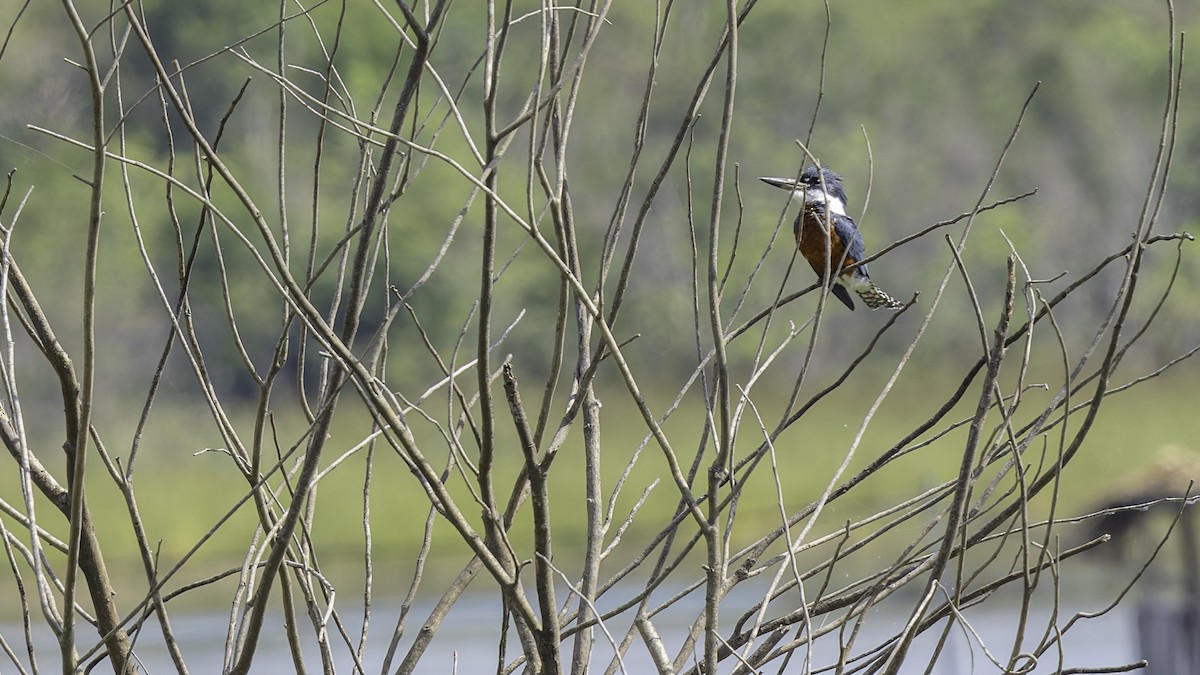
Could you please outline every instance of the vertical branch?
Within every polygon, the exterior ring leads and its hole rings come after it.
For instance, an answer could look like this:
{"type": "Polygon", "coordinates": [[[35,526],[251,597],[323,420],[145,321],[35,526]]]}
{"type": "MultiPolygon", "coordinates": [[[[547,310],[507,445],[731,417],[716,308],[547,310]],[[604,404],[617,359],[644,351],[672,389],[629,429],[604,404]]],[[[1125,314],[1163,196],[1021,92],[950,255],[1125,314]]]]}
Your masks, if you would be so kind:
{"type": "Polygon", "coordinates": [[[77,654],[74,643],[74,608],[77,585],[77,571],[83,570],[98,617],[100,633],[106,636],[106,644],[116,672],[124,673],[131,648],[127,634],[121,629],[107,574],[87,509],[84,488],[88,436],[91,424],[96,358],[95,324],[96,278],[106,157],[106,139],[104,125],[104,90],[98,62],[89,33],[71,0],[63,0],[63,5],[83,52],[91,97],[92,129],[92,171],[89,183],[91,194],[84,268],[82,321],[83,333],[83,373],[79,382],[70,384],[74,394],[65,399],[70,513],[67,564],[65,576],[63,631],[60,642],[64,672],[73,672],[77,666],[77,654]]]}
{"type": "MultiPolygon", "coordinates": [[[[290,230],[288,224],[286,202],[287,174],[286,170],[287,152],[287,105],[288,95],[286,90],[280,86],[278,93],[276,158],[277,164],[276,184],[281,247],[285,261],[290,260],[290,230]]],[[[288,0],[280,0],[276,33],[276,68],[280,78],[286,77],[287,62],[286,53],[286,20],[288,0]]]]}
{"type": "Polygon", "coordinates": [[[78,36],[84,56],[91,97],[93,162],[90,184],[91,200],[87,231],[87,247],[85,258],[82,317],[84,362],[78,398],[69,402],[68,424],[75,427],[69,429],[67,445],[70,505],[67,567],[65,575],[63,632],[61,643],[64,672],[75,670],[77,656],[74,643],[74,609],[84,504],[83,494],[88,437],[94,381],[95,351],[95,279],[102,205],[102,192],[105,169],[103,99],[104,95],[95,54],[82,21],[70,0],[63,0],[64,7],[78,36]]]}
{"type": "Polygon", "coordinates": [[[538,600],[542,624],[536,632],[539,655],[545,673],[551,674],[560,672],[559,643],[561,638],[554,587],[554,572],[552,566],[552,533],[550,521],[550,508],[546,468],[537,461],[533,438],[519,394],[515,373],[510,363],[506,362],[502,367],[505,392],[523,454],[533,509],[535,554],[534,563],[537,580],[538,600]]]}
{"type": "MultiPolygon", "coordinates": [[[[595,642],[594,633],[590,625],[594,615],[593,601],[598,586],[604,536],[607,528],[603,506],[603,484],[601,472],[601,427],[600,402],[596,394],[593,377],[598,366],[599,350],[593,351],[592,338],[596,318],[586,308],[580,297],[573,304],[575,315],[577,355],[572,393],[576,398],[582,419],[584,466],[584,492],[582,502],[585,518],[585,542],[577,592],[581,601],[576,621],[582,626],[575,638],[571,662],[571,673],[581,675],[587,672],[595,642]]],[[[551,196],[555,221],[566,263],[575,278],[582,279],[578,233],[568,181],[567,149],[575,107],[583,76],[584,59],[604,22],[604,16],[612,4],[610,0],[602,5],[599,12],[584,19],[573,18],[565,39],[562,34],[556,5],[548,2],[543,7],[544,39],[548,41],[543,58],[548,62],[552,88],[559,89],[568,77],[563,66],[569,53],[568,48],[577,21],[582,20],[586,26],[583,43],[578,50],[575,69],[564,98],[557,95],[551,99],[547,117],[552,151],[553,177],[543,179],[551,196]]],[[[560,305],[559,325],[566,321],[566,295],[560,305]]],[[[597,298],[603,298],[603,278],[606,271],[602,271],[597,283],[597,298]]],[[[556,339],[556,350],[560,349],[561,338],[556,339]]],[[[565,292],[567,279],[560,276],[565,292]]],[[[540,154],[532,160],[540,163],[540,154]]]]}
{"type": "Polygon", "coordinates": [[[726,569],[725,542],[719,535],[720,503],[718,496],[720,486],[729,476],[726,468],[732,457],[733,433],[730,416],[730,380],[721,312],[719,251],[720,216],[729,143],[733,119],[738,66],[739,34],[736,0],[727,0],[726,34],[727,38],[725,93],[719,139],[716,148],[708,244],[707,279],[709,321],[715,349],[714,382],[718,414],[714,424],[715,455],[708,472],[706,523],[703,530],[707,549],[704,658],[705,672],[716,673],[720,641],[718,620],[726,569]]]}
{"type": "MultiPolygon", "coordinates": [[[[506,1],[498,16],[495,1],[487,3],[482,111],[485,130],[484,175],[479,185],[486,193],[478,302],[479,326],[475,367],[479,384],[478,402],[482,419],[477,437],[480,449],[478,480],[483,511],[484,540],[497,562],[505,568],[507,580],[501,582],[504,600],[509,609],[529,606],[521,587],[515,553],[507,535],[514,509],[525,500],[528,475],[523,471],[502,515],[496,490],[494,406],[490,383],[491,320],[495,301],[494,286],[498,274],[495,263],[499,218],[503,213],[518,220],[544,251],[552,251],[551,258],[567,268],[558,251],[569,257],[570,209],[563,187],[566,173],[559,168],[549,192],[551,217],[560,236],[560,247],[554,249],[537,231],[531,191],[525,193],[530,206],[530,223],[524,223],[499,195],[499,163],[519,128],[530,123],[528,186],[532,190],[534,170],[542,178],[544,187],[551,184],[542,164],[536,124],[537,108],[547,67],[551,64],[552,34],[543,31],[538,81],[524,111],[505,127],[500,123],[498,106],[502,63],[514,22],[512,1],[506,1]]],[[[541,663],[545,650],[537,645],[548,630],[525,610],[511,615],[531,668],[560,668],[555,650],[555,663],[541,663]]],[[[542,136],[556,140],[556,161],[561,155],[563,140],[554,134],[564,134],[569,122],[558,125],[558,103],[550,97],[548,119],[555,122],[554,133],[542,136]]],[[[559,318],[558,345],[554,349],[552,373],[560,367],[566,296],[563,292],[559,318]]],[[[538,429],[533,437],[540,440],[554,386],[553,375],[547,381],[538,429]]],[[[565,437],[565,429],[575,414],[569,413],[550,446],[557,446],[565,437]]],[[[550,87],[555,94],[561,87],[555,61],[550,87]]],[[[543,25],[553,20],[553,12],[542,11],[543,25]]]]}
{"type": "MultiPolygon", "coordinates": [[[[497,203],[498,165],[506,141],[500,133],[496,106],[502,60],[511,22],[512,2],[506,3],[498,26],[495,0],[488,0],[486,8],[483,115],[485,130],[485,163],[491,170],[483,177],[487,195],[485,200],[478,302],[478,324],[475,367],[479,391],[478,402],[480,410],[479,457],[478,479],[483,510],[484,541],[504,569],[512,583],[501,585],[506,614],[514,599],[521,594],[517,563],[503,525],[495,489],[494,455],[496,442],[494,408],[491,386],[490,357],[496,239],[500,210],[497,203]]],[[[558,664],[541,664],[543,634],[539,627],[527,624],[518,612],[512,612],[527,659],[539,666],[554,667],[558,664]]]]}
{"type": "MultiPolygon", "coordinates": [[[[480,494],[485,508],[484,527],[488,542],[496,554],[503,559],[506,548],[499,540],[501,534],[497,525],[498,510],[493,481],[494,445],[495,441],[493,403],[489,380],[491,371],[490,364],[491,325],[495,264],[495,242],[498,213],[494,196],[498,180],[498,169],[494,169],[483,178],[489,194],[485,201],[480,268],[480,289],[478,299],[478,324],[476,352],[476,373],[479,390],[480,424],[479,473],[480,494]]],[[[496,103],[500,65],[507,28],[507,23],[497,32],[495,0],[487,0],[486,47],[483,108],[485,129],[485,162],[494,166],[499,140],[497,136],[496,103]]]]}

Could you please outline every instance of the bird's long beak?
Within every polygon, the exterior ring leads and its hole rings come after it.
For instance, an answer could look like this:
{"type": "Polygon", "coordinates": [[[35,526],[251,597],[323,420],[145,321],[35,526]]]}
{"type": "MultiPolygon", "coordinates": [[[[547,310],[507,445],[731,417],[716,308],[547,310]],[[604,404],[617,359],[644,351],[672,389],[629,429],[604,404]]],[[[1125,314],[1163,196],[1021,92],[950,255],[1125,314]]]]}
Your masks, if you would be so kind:
{"type": "Polygon", "coordinates": [[[791,178],[769,177],[759,177],[759,180],[771,186],[787,190],[794,190],[796,183],[795,179],[791,178]]]}

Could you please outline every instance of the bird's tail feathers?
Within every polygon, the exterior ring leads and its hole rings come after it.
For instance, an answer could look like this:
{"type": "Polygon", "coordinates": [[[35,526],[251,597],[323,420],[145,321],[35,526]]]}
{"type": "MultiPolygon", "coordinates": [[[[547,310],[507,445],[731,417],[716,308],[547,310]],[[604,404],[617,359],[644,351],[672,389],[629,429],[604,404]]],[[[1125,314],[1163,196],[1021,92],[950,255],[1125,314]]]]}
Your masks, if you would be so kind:
{"type": "Polygon", "coordinates": [[[901,309],[904,305],[878,287],[872,281],[867,284],[855,290],[866,306],[873,310],[881,308],[892,309],[901,309]]]}

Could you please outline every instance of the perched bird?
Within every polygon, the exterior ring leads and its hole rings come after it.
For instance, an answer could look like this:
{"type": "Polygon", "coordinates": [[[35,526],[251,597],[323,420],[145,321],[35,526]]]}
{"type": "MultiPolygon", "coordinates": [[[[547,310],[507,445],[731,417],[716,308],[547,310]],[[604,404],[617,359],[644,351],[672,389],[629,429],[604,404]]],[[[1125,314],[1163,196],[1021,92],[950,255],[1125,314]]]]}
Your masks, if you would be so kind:
{"type": "Polygon", "coordinates": [[[789,178],[759,177],[766,184],[791,191],[792,198],[803,202],[803,207],[794,224],[794,233],[799,251],[821,278],[828,270],[834,281],[831,292],[851,310],[856,309],[847,289],[854,291],[870,309],[897,309],[904,306],[872,282],[865,264],[849,270],[844,269],[866,258],[865,246],[860,232],[845,210],[847,200],[842,177],[827,167],[806,167],[797,180],[789,178]],[[827,239],[825,232],[830,224],[833,228],[827,239]],[[831,255],[830,264],[826,264],[826,253],[831,255]]]}

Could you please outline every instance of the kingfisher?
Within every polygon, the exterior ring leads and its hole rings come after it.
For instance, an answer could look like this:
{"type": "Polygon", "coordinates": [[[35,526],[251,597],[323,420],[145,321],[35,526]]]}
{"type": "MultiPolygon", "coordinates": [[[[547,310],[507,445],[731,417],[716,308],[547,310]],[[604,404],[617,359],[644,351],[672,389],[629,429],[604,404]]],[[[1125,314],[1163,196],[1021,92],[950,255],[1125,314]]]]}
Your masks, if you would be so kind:
{"type": "Polygon", "coordinates": [[[821,167],[809,166],[803,171],[798,180],[790,178],[759,177],[769,185],[790,191],[792,198],[801,201],[804,205],[793,226],[798,250],[810,264],[819,277],[824,277],[827,269],[834,280],[830,292],[851,310],[856,309],[848,290],[853,290],[870,309],[899,309],[904,305],[878,287],[870,279],[866,265],[845,269],[867,257],[862,236],[854,222],[846,213],[847,198],[842,177],[827,166],[821,167]],[[830,264],[826,264],[827,251],[831,257],[830,264]],[[831,224],[832,230],[826,238],[826,230],[831,224]]]}

